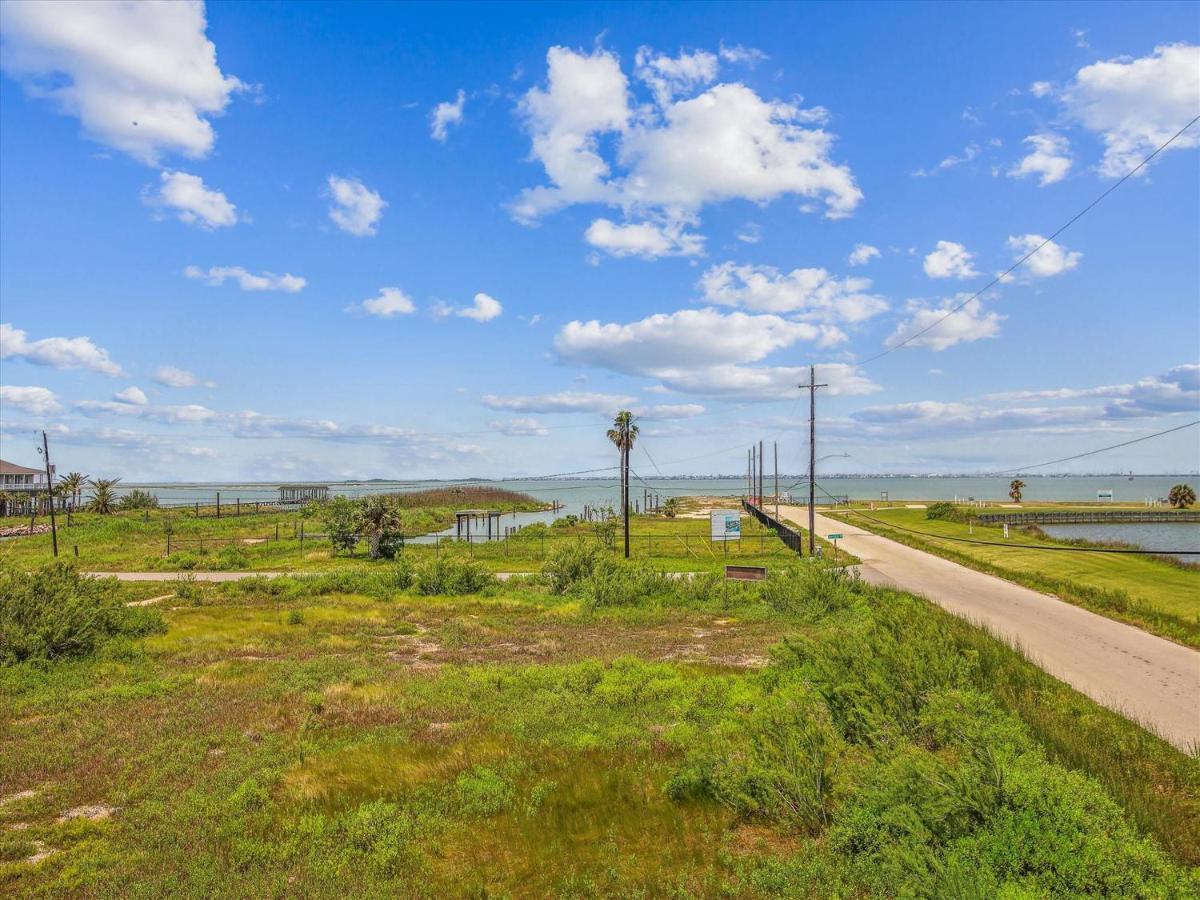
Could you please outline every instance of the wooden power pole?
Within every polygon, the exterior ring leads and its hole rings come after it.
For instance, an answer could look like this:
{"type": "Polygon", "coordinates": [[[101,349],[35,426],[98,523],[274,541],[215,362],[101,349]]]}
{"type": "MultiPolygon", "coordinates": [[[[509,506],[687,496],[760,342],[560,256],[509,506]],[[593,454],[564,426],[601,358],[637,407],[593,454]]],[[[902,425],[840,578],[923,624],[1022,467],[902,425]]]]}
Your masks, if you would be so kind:
{"type": "Polygon", "coordinates": [[[774,487],[775,509],[775,515],[776,521],[779,521],[779,489],[778,466],[778,449],[777,440],[773,444],[774,474],[774,487]]]}
{"type": "Polygon", "coordinates": [[[764,494],[764,461],[763,442],[760,440],[758,444],[758,498],[760,509],[762,505],[764,494]]]}
{"type": "Polygon", "coordinates": [[[49,455],[47,434],[43,430],[43,452],[47,481],[47,495],[50,508],[50,513],[52,532],[52,544],[54,557],[58,557],[58,550],[54,502],[52,468],[49,455]]]}
{"type": "Polygon", "coordinates": [[[809,497],[808,514],[809,532],[808,541],[810,558],[815,554],[815,464],[816,460],[815,445],[815,398],[817,389],[829,385],[825,384],[817,384],[815,380],[815,366],[810,366],[810,379],[808,385],[799,385],[802,389],[808,387],[810,394],[810,454],[809,477],[809,497]]]}

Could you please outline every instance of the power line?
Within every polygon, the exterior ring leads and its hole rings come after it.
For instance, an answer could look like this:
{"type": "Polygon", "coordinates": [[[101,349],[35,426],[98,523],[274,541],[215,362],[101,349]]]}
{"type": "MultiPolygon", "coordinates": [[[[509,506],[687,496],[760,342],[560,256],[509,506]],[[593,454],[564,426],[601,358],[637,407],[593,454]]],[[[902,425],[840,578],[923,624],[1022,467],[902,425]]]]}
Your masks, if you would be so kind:
{"type": "Polygon", "coordinates": [[[1007,277],[1132,177],[1200,120],[1200,115],[1189,122],[1100,195],[1007,269],[974,294],[951,309],[935,321],[901,341],[877,354],[857,363],[861,367],[878,360],[903,347],[930,331],[980,297],[987,291],[996,285],[1003,282],[1007,277]]]}
{"type": "Polygon", "coordinates": [[[1116,449],[1138,443],[1195,426],[1200,424],[1200,420],[1194,421],[1130,440],[1078,454],[1049,461],[1010,469],[988,473],[984,475],[1006,475],[1063,462],[1070,461],[1098,454],[1109,450],[1116,449]]]}

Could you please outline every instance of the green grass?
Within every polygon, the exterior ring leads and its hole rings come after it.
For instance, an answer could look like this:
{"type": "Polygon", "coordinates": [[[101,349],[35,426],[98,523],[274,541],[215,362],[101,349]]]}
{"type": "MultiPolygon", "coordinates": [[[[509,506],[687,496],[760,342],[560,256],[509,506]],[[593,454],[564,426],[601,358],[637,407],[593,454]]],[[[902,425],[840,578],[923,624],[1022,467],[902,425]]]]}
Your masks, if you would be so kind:
{"type": "Polygon", "coordinates": [[[1200,570],[1150,556],[1023,549],[1033,544],[1070,545],[1011,526],[1009,539],[1004,539],[1002,527],[973,525],[947,520],[926,520],[925,510],[892,508],[863,513],[827,513],[833,517],[940,556],[1056,596],[1099,613],[1138,626],[1159,635],[1195,647],[1200,647],[1200,570]],[[1004,547],[939,540],[928,535],[1002,542],[1004,547]],[[902,528],[888,528],[887,522],[902,528]]]}
{"type": "Polygon", "coordinates": [[[805,566],[761,584],[661,580],[621,564],[568,578],[555,594],[537,579],[486,585],[479,594],[427,598],[376,570],[222,585],[166,585],[181,594],[161,605],[168,629],[136,642],[118,638],[87,657],[0,669],[0,892],[36,896],[271,896],[406,896],[1190,896],[1200,885],[1188,867],[1200,861],[1200,772],[1197,762],[1042,673],[1005,645],[923,601],[805,566]],[[109,819],[58,821],[64,811],[87,805],[118,808],[109,819]],[[592,582],[614,580],[629,587],[616,596],[592,582]],[[55,851],[36,865],[24,861],[40,849],[55,851]]]}
{"type": "MultiPolygon", "coordinates": [[[[307,536],[322,533],[324,527],[316,517],[302,518],[298,513],[267,513],[218,519],[177,512],[153,511],[102,516],[86,513],[74,516],[75,525],[59,529],[60,555],[72,559],[78,546],[78,564],[87,571],[108,572],[131,571],[329,571],[380,564],[367,558],[366,542],[360,542],[354,553],[334,556],[327,540],[307,536]],[[172,531],[169,556],[166,530],[168,522],[172,531]]],[[[772,532],[748,516],[742,518],[743,540],[714,545],[709,539],[709,520],[638,514],[631,521],[631,557],[651,560],[668,571],[711,571],[728,564],[781,565],[795,558],[772,532]]],[[[595,536],[594,526],[585,523],[567,527],[528,526],[503,542],[441,540],[437,546],[409,542],[405,552],[417,561],[427,558],[473,559],[494,571],[526,572],[539,570],[543,561],[559,547],[595,536]]],[[[45,534],[0,541],[0,562],[32,566],[51,559],[51,535],[45,534]]],[[[453,507],[404,509],[406,532],[425,533],[453,525],[453,507]]],[[[614,556],[623,551],[622,535],[616,522],[611,545],[614,556]]],[[[832,559],[830,546],[821,540],[826,558],[832,559]]],[[[513,521],[505,516],[502,526],[513,521]]]]}

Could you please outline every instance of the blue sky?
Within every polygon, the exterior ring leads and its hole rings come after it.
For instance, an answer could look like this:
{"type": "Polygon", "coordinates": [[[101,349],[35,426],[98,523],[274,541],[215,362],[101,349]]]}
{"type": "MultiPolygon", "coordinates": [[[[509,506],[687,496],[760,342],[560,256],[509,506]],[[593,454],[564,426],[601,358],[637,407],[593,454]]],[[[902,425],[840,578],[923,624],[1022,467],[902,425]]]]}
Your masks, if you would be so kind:
{"type": "MultiPolygon", "coordinates": [[[[504,476],[570,471],[612,464],[604,423],[623,405],[640,414],[645,447],[664,473],[740,472],[751,439],[780,440],[784,467],[795,472],[806,454],[806,410],[795,387],[811,363],[831,386],[820,399],[821,449],[837,472],[977,472],[1010,468],[1111,444],[1200,418],[1200,123],[1005,281],[899,348],[1033,248],[1200,112],[1200,22],[1193,4],[429,5],[280,3],[60,4],[8,2],[1,8],[0,149],[0,418],[5,458],[31,464],[36,430],[49,429],[60,467],[142,480],[504,476]]],[[[1196,471],[1199,428],[1060,467],[1064,470],[1196,471]]]]}

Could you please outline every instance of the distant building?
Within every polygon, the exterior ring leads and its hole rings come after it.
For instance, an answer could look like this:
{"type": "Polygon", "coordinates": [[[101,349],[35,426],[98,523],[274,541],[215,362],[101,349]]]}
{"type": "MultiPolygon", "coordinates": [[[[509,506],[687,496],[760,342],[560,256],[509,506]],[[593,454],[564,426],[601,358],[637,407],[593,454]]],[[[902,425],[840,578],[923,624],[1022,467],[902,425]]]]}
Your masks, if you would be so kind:
{"type": "MultiPolygon", "coordinates": [[[[47,479],[45,470],[25,467],[0,459],[0,490],[11,492],[30,491],[45,491],[48,487],[47,479]]],[[[50,468],[51,476],[55,474],[55,468],[52,464],[50,468]]]]}

